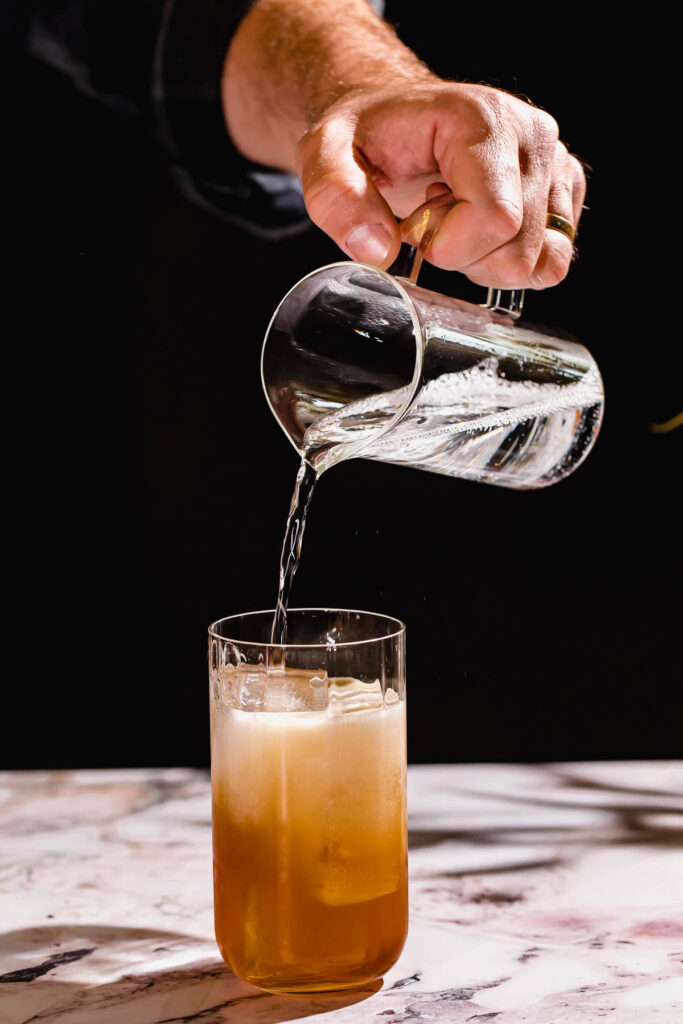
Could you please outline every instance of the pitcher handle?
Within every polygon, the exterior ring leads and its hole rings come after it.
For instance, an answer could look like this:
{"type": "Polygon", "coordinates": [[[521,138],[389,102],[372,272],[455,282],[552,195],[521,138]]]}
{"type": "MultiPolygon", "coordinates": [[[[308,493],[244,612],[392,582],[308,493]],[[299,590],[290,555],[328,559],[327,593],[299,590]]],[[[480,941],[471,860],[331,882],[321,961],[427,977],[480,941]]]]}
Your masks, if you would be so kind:
{"type": "MultiPolygon", "coordinates": [[[[400,227],[403,241],[412,249],[410,269],[405,275],[411,283],[416,283],[424,257],[446,214],[457,203],[450,192],[429,199],[401,222],[400,227]]],[[[489,287],[486,300],[481,306],[494,312],[505,315],[513,319],[519,318],[522,312],[525,294],[524,289],[504,290],[489,287]]]]}
{"type": "Polygon", "coordinates": [[[518,319],[521,315],[525,296],[525,289],[504,290],[489,288],[486,301],[482,304],[484,308],[488,309],[494,312],[506,315],[514,319],[518,319]]]}

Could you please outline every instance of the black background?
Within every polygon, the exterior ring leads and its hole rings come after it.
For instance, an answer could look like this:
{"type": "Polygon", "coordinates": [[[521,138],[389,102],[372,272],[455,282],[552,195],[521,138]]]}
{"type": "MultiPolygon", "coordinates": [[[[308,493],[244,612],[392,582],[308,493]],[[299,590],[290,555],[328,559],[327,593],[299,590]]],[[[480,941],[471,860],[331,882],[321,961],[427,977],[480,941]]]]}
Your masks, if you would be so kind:
{"type": "MultiPolygon", "coordinates": [[[[17,465],[18,526],[6,535],[6,554],[19,559],[17,582],[8,587],[17,622],[7,641],[22,663],[6,682],[2,767],[208,764],[205,626],[222,615],[273,606],[282,531],[298,461],[264,403],[259,376],[260,343],[272,310],[291,283],[340,253],[317,229],[280,243],[257,240],[194,207],[177,191],[147,126],[87,101],[56,73],[10,51],[3,63],[4,94],[10,101],[5,127],[5,253],[19,280],[6,291],[21,302],[17,320],[7,321],[5,398],[14,405],[6,467],[17,465]]],[[[668,66],[666,45],[655,25],[596,28],[558,17],[542,26],[461,14],[449,24],[440,5],[393,4],[389,11],[403,38],[440,73],[524,92],[558,119],[566,144],[592,167],[577,262],[561,287],[527,297],[527,317],[571,330],[597,355],[608,398],[602,434],[586,465],[559,486],[538,492],[515,492],[356,459],[324,476],[314,499],[292,603],[367,608],[400,616],[408,625],[409,751],[413,762],[641,758],[681,756],[681,689],[678,633],[680,430],[659,435],[648,428],[681,412],[678,226],[672,226],[672,135],[667,107],[645,85],[643,58],[657,48],[660,72],[668,66]]],[[[483,295],[463,278],[426,268],[420,283],[479,301],[483,295]]]]}

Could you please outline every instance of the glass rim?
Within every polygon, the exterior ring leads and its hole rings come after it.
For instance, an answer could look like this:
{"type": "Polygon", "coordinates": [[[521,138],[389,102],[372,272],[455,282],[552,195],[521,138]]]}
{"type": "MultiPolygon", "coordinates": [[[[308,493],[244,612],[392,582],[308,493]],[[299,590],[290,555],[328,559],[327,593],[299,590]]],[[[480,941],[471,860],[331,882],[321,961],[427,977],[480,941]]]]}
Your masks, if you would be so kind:
{"type": "Polygon", "coordinates": [[[400,408],[388,422],[370,437],[349,444],[345,459],[361,456],[364,449],[382,438],[402,420],[411,407],[421,385],[426,338],[425,333],[414,303],[400,278],[370,264],[348,259],[326,264],[307,273],[290,288],[280,301],[272,315],[266,329],[261,349],[260,370],[262,386],[268,404],[277,422],[298,454],[303,456],[303,451],[296,443],[273,407],[268,392],[264,370],[265,352],[272,328],[283,306],[297,289],[307,281],[330,270],[354,266],[372,272],[389,283],[396,291],[407,309],[411,319],[415,343],[415,363],[408,394],[400,408]]]}
{"type": "Polygon", "coordinates": [[[302,607],[289,609],[287,613],[304,612],[320,612],[345,613],[357,615],[371,616],[382,619],[395,624],[398,628],[391,633],[365,639],[353,641],[345,641],[333,644],[327,643],[288,643],[282,644],[233,638],[222,635],[215,630],[220,624],[232,620],[262,615],[274,616],[276,609],[264,609],[225,616],[211,623],[208,628],[209,637],[223,642],[238,645],[258,647],[266,649],[293,650],[309,649],[334,650],[376,643],[386,640],[391,640],[406,633],[406,625],[397,617],[365,610],[319,607],[302,607]]]}

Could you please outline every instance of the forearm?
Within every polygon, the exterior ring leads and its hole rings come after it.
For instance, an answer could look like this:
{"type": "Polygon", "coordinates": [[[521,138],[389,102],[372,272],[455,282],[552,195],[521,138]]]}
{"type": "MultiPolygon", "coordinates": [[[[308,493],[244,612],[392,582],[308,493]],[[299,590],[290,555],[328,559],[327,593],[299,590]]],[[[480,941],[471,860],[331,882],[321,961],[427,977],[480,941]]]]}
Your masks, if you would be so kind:
{"type": "Polygon", "coordinates": [[[230,45],[224,67],[222,83],[223,107],[230,136],[241,153],[254,161],[290,171],[296,170],[296,150],[299,140],[335,102],[363,88],[399,87],[402,80],[407,86],[433,76],[417,57],[399,41],[392,29],[376,15],[365,0],[259,0],[243,20],[230,45]]]}

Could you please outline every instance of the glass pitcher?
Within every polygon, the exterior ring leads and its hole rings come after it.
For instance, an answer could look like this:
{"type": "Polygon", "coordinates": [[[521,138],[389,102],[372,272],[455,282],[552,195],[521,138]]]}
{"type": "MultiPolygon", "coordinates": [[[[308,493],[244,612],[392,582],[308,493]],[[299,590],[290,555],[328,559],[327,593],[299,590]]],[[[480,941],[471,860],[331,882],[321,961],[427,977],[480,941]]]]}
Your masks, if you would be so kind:
{"type": "Polygon", "coordinates": [[[262,381],[270,407],[300,456],[319,474],[339,461],[358,456],[518,489],[541,488],[564,478],[582,462],[594,444],[601,423],[604,397],[599,368],[582,345],[518,321],[524,293],[490,291],[486,305],[479,306],[421,288],[415,283],[421,259],[435,233],[434,218],[440,213],[433,201],[414,213],[403,236],[415,245],[416,257],[410,277],[397,277],[368,265],[345,261],[318,268],[298,282],[280,302],[267,328],[262,353],[262,381]]]}

